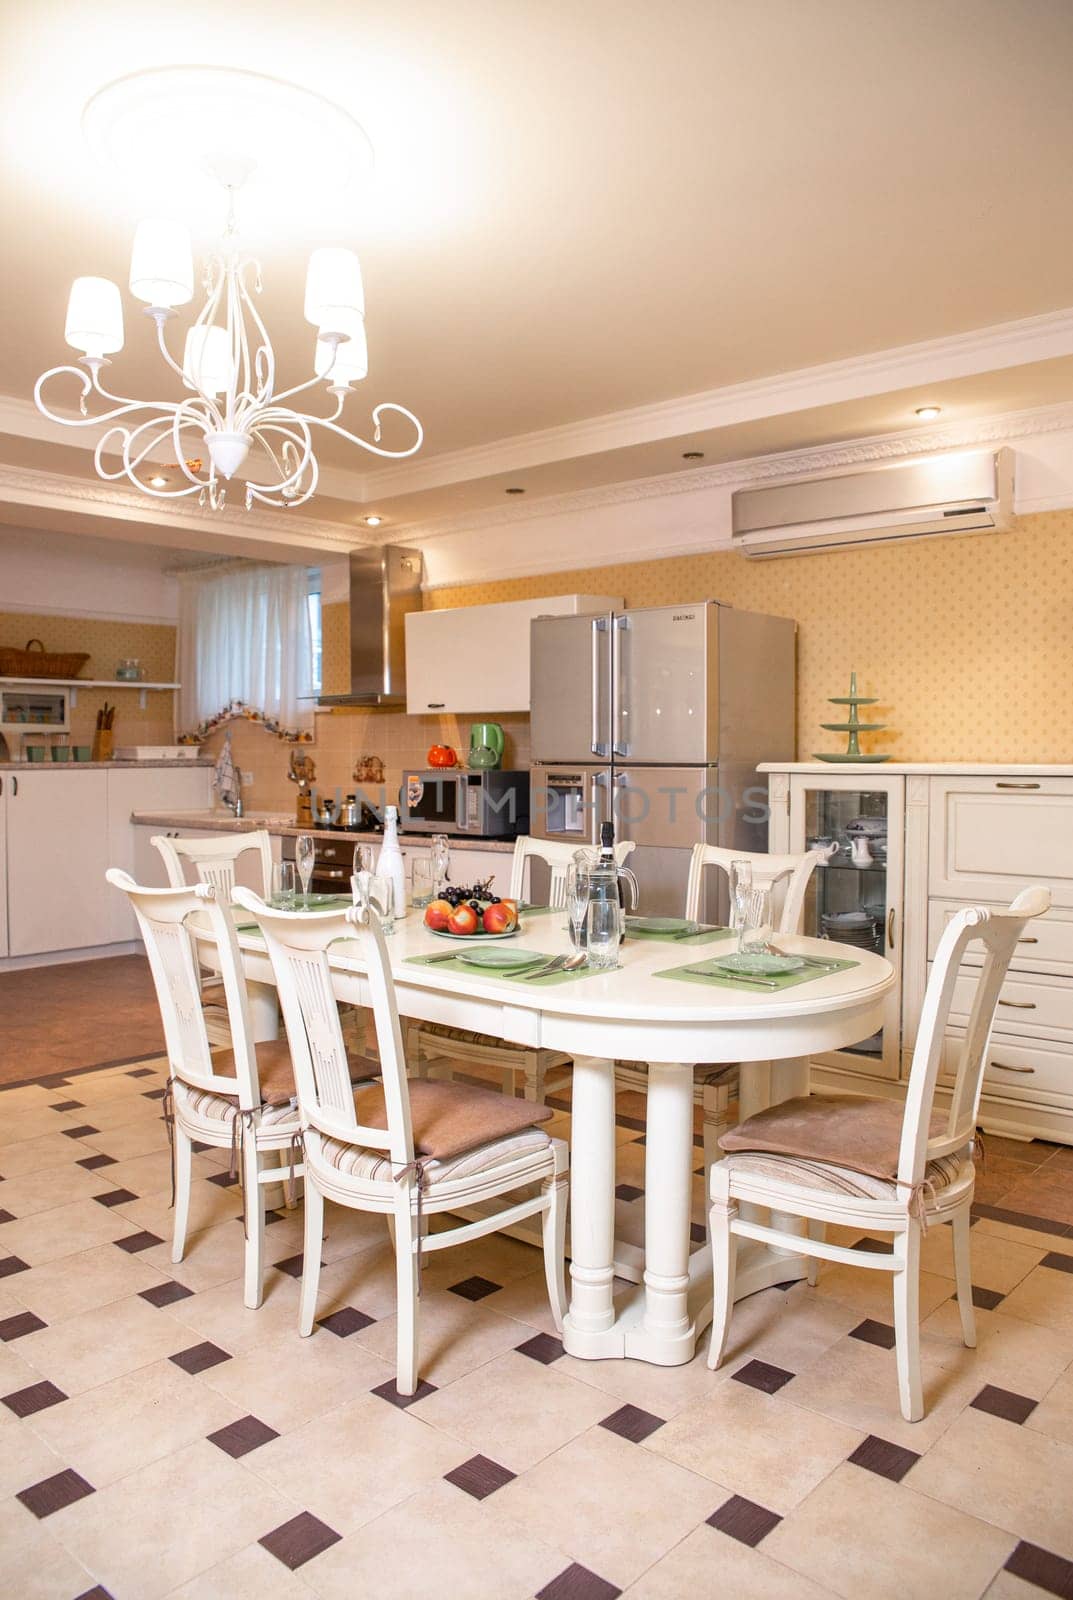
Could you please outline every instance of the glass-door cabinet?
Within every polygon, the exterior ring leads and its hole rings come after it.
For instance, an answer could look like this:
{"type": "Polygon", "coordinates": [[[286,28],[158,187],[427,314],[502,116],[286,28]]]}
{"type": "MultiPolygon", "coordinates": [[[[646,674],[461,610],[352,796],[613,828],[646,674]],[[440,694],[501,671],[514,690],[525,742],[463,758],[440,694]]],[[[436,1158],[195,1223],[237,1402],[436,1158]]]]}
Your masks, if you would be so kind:
{"type": "Polygon", "coordinates": [[[872,772],[853,774],[772,773],[770,849],[781,852],[835,847],[827,864],[814,871],[807,893],[801,931],[812,937],[834,940],[851,950],[858,948],[883,954],[899,971],[899,981],[886,1000],[883,1026],[877,1033],[816,1061],[867,1077],[897,1079],[899,1075],[900,1043],[902,911],[904,840],[904,780],[901,776],[881,777],[872,772]]]}

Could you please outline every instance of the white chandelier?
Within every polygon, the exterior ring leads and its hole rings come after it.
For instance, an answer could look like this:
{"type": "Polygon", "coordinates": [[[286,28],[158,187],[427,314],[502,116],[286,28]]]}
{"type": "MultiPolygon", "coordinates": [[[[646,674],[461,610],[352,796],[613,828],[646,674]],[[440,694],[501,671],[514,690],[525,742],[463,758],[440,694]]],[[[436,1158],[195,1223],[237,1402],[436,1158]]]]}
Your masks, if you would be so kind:
{"type": "Polygon", "coordinates": [[[234,213],[234,187],[228,183],[229,207],[225,237],[203,276],[204,304],[186,335],[181,363],[167,349],[165,326],[194,295],[193,257],[188,229],[174,221],[151,219],[140,222],[133,241],[129,286],[155,325],[160,355],[188,393],[178,400],[136,400],[112,393],[101,380],[109,356],[124,348],[123,309],[118,285],[100,277],[76,277],[69,296],[65,332],[67,344],[82,352],[79,366],[58,366],[40,376],[33,392],[37,408],[52,421],[77,428],[110,425],[95,446],[96,472],[107,481],[126,478],[143,493],[165,500],[197,495],[199,504],[219,510],[227,495],[222,481],[241,471],[253,446],[259,448],[257,469],[266,481],[246,480],[245,505],[299,506],[316,491],[319,474],[312,429],[322,428],[377,456],[400,460],[415,453],[424,441],[421,423],[406,407],[384,401],[372,408],[373,440],[349,432],[338,421],[352,384],[366,378],[368,368],[361,269],[355,252],[340,248],[318,248],[310,255],[305,290],[305,318],[318,330],[313,353],[313,377],[277,393],[276,356],[253,297],[261,292],[261,264],[240,252],[234,213]],[[79,418],[55,411],[42,398],[45,384],[69,374],[80,383],[79,418]],[[389,450],[380,445],[382,418],[395,412],[412,425],[416,437],[405,449],[389,450]],[[325,416],[297,409],[289,401],[320,384],[335,401],[325,416]],[[183,480],[173,488],[161,474],[161,457],[166,448],[183,480]],[[114,408],[92,416],[86,402],[92,392],[114,408]]]}

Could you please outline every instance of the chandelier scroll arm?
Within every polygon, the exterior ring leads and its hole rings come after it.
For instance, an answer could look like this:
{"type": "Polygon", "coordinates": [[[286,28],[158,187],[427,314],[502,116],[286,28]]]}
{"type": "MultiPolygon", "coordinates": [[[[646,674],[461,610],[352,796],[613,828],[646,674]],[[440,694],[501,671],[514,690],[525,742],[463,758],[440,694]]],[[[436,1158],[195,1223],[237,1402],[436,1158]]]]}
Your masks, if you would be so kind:
{"type": "Polygon", "coordinates": [[[381,415],[387,412],[397,413],[412,423],[416,432],[416,441],[405,450],[390,450],[368,441],[342,427],[337,423],[328,419],[311,417],[310,421],[328,429],[351,443],[377,456],[390,459],[404,459],[414,454],[421,448],[424,438],[424,430],[418,418],[405,407],[393,402],[381,402],[373,409],[372,414],[377,433],[379,433],[381,415]]]}

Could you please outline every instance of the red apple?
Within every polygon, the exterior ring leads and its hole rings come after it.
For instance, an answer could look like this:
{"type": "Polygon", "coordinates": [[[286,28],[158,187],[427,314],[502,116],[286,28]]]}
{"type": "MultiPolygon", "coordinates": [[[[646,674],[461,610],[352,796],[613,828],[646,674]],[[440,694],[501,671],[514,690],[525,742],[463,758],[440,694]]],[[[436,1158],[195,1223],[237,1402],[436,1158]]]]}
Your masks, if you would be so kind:
{"type": "Polygon", "coordinates": [[[430,902],[425,910],[424,919],[425,925],[430,928],[439,931],[446,929],[454,908],[446,900],[437,899],[430,902]]]}
{"type": "Polygon", "coordinates": [[[472,935],[477,931],[478,925],[477,915],[468,904],[463,904],[454,910],[448,919],[447,926],[449,932],[458,935],[472,935]]]}
{"type": "Polygon", "coordinates": [[[489,934],[499,934],[513,931],[517,926],[517,913],[512,903],[501,901],[499,903],[490,905],[483,911],[483,930],[489,934]]]}

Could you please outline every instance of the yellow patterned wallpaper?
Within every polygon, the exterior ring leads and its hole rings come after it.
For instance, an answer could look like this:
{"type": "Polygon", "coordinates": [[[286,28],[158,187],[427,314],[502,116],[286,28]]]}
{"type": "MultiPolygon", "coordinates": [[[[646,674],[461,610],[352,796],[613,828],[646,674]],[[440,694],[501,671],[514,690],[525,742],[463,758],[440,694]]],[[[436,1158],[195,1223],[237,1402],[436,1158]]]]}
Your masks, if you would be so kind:
{"type": "Polygon", "coordinates": [[[1011,534],[948,537],[781,560],[749,561],[731,551],[502,580],[433,591],[425,601],[429,607],[457,606],[575,592],[621,593],[629,606],[666,604],[710,598],[798,619],[798,755],[805,760],[816,750],[843,749],[842,736],[822,732],[820,722],[839,720],[824,697],[847,692],[850,670],[857,670],[860,692],[879,695],[874,718],[891,726],[871,743],[904,761],[1061,762],[1073,759],[1073,510],[1022,516],[1011,534]]]}
{"type": "MultiPolygon", "coordinates": [[[[30,638],[40,638],[49,652],[74,651],[90,652],[90,659],[82,669],[82,678],[112,679],[120,659],[139,658],[147,681],[170,682],[175,680],[176,629],[174,625],[0,611],[0,645],[22,648],[30,638]]],[[[81,691],[71,714],[71,744],[91,743],[97,712],[106,701],[117,705],[113,739],[117,745],[173,743],[174,739],[174,696],[170,693],[149,693],[145,711],[140,711],[137,694],[133,689],[81,691]]]]}

